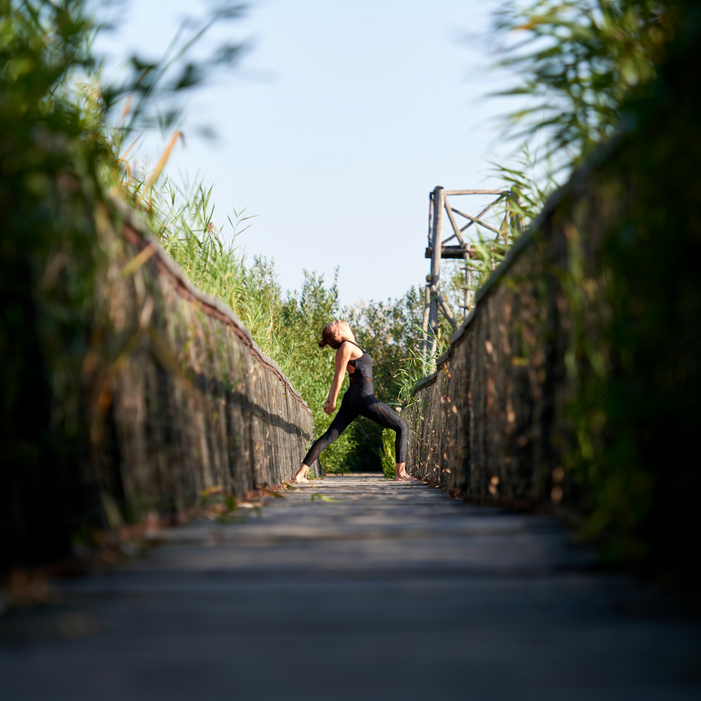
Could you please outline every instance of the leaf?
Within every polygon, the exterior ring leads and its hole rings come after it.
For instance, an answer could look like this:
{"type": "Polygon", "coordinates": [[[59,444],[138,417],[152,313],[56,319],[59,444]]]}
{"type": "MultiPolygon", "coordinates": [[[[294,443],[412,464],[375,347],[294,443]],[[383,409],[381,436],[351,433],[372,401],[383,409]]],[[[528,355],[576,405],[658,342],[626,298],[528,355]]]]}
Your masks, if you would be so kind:
{"type": "Polygon", "coordinates": [[[131,275],[142,266],[157,252],[158,246],[153,241],[145,247],[128,263],[122,268],[121,273],[122,277],[127,277],[131,275]]]}
{"type": "Polygon", "coordinates": [[[271,497],[279,499],[284,498],[284,495],[278,492],[269,489],[263,488],[262,487],[260,491],[261,491],[271,497]]]}
{"type": "Polygon", "coordinates": [[[325,496],[325,495],[317,493],[311,495],[311,499],[312,503],[315,499],[320,499],[321,501],[328,502],[338,502],[342,500],[340,500],[325,496]]]}
{"type": "Polygon", "coordinates": [[[200,67],[189,62],[184,68],[179,78],[175,83],[173,87],[176,91],[194,86],[201,82],[203,77],[203,73],[200,67]]]}

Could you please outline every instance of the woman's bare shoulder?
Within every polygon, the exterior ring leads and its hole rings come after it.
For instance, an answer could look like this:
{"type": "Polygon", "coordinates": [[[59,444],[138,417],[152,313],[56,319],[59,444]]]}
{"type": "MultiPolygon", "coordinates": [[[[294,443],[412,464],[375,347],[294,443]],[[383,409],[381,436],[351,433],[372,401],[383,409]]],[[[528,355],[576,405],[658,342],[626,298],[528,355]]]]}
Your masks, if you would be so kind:
{"type": "Polygon", "coordinates": [[[343,340],[337,351],[337,354],[340,353],[345,357],[352,359],[356,359],[362,356],[363,352],[364,352],[358,345],[351,341],[347,340],[343,340]]]}

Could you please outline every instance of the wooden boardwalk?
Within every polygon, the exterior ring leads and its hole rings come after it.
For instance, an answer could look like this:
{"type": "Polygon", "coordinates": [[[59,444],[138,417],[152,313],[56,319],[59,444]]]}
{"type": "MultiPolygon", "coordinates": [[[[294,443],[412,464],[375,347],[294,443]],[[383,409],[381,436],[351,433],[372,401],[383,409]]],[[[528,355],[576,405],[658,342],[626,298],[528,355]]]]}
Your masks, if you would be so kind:
{"type": "Polygon", "coordinates": [[[122,701],[252,699],[290,701],[413,700],[536,701],[683,701],[701,699],[701,639],[698,626],[662,608],[655,596],[622,577],[604,574],[596,570],[594,554],[548,517],[513,513],[454,501],[428,486],[394,484],[375,476],[329,477],[282,499],[270,499],[258,517],[254,512],[242,523],[197,522],[158,534],[164,544],[125,564],[72,581],[56,583],[61,603],[0,619],[0,697],[5,701],[122,701]],[[322,493],[336,502],[310,497],[322,493]]]}

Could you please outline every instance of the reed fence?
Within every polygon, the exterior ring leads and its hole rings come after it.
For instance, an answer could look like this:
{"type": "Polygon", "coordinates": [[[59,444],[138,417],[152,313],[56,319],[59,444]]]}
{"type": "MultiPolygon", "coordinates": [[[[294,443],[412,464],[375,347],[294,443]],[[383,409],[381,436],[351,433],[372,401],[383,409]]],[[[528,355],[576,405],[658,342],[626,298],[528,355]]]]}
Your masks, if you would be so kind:
{"type": "Polygon", "coordinates": [[[570,182],[550,199],[540,216],[514,246],[475,297],[475,307],[452,337],[449,349],[437,362],[437,370],[421,381],[404,413],[415,430],[411,439],[409,471],[457,496],[509,503],[532,503],[551,498],[558,503],[570,487],[560,461],[567,437],[562,411],[571,390],[564,359],[570,340],[571,322],[565,288],[574,256],[595,279],[602,230],[610,206],[604,206],[601,193],[588,169],[581,169],[570,182]],[[581,230],[590,233],[586,246],[571,233],[581,230]]]}
{"type": "MultiPolygon", "coordinates": [[[[123,537],[151,522],[175,523],[197,515],[233,512],[242,501],[250,501],[290,479],[298,468],[314,433],[312,412],[272,359],[265,355],[230,308],[194,287],[129,208],[115,201],[108,206],[100,204],[90,213],[100,257],[93,270],[96,280],[79,324],[74,324],[72,342],[41,350],[51,362],[35,368],[36,375],[50,374],[53,390],[50,424],[35,426],[35,452],[43,450],[41,461],[15,460],[8,468],[0,518],[0,571],[59,560],[80,544],[91,547],[123,537]]],[[[61,285],[83,284],[68,277],[54,285],[60,295],[61,285]]],[[[53,260],[61,261],[58,247],[53,260]]]]}
{"type": "Polygon", "coordinates": [[[254,490],[278,485],[292,476],[300,464],[313,433],[312,415],[307,405],[273,361],[259,349],[248,330],[225,304],[195,288],[154,239],[148,237],[130,211],[125,209],[122,231],[131,259],[121,270],[115,257],[100,293],[106,300],[114,330],[128,337],[123,354],[105,372],[92,413],[93,452],[108,500],[118,495],[128,511],[143,514],[151,510],[180,515],[197,506],[204,491],[220,489],[240,499],[254,490]]]}

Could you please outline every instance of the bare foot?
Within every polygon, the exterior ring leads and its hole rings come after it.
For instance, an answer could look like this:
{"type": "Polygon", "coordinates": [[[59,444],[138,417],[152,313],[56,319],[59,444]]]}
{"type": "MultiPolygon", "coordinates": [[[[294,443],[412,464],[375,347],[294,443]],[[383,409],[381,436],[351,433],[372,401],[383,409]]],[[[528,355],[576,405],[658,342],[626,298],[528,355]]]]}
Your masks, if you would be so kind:
{"type": "Polygon", "coordinates": [[[309,480],[306,476],[308,472],[309,467],[303,464],[294,477],[290,481],[290,483],[295,484],[310,484],[309,480]]]}
{"type": "Polygon", "coordinates": [[[409,475],[406,470],[406,466],[405,462],[400,464],[397,464],[395,472],[395,481],[412,482],[419,482],[420,480],[409,475]]]}

